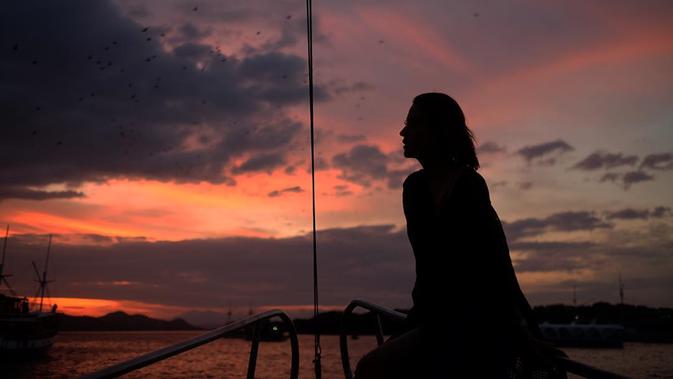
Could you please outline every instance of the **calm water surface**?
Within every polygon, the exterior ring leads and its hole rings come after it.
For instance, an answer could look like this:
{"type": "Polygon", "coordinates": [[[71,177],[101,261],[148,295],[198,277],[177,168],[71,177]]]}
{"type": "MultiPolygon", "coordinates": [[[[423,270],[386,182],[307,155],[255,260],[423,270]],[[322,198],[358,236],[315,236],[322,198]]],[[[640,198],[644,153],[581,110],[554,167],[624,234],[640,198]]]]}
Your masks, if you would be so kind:
{"type": "MultiPolygon", "coordinates": [[[[55,345],[45,358],[37,361],[20,363],[14,362],[1,362],[0,378],[72,378],[193,336],[199,332],[73,332],[60,334],[55,345]]],[[[236,339],[222,339],[140,370],[126,376],[130,378],[245,378],[250,345],[247,341],[236,339]]],[[[571,358],[602,368],[636,378],[673,378],[673,344],[649,344],[631,343],[622,350],[610,349],[565,349],[571,358]]],[[[256,378],[289,378],[290,358],[289,342],[274,343],[260,343],[256,378]]],[[[323,357],[323,377],[327,379],[334,378],[343,378],[339,354],[338,337],[325,335],[322,339],[323,357]]],[[[312,367],[313,337],[302,335],[300,339],[300,378],[313,378],[312,367]]],[[[353,364],[366,352],[375,346],[375,339],[371,337],[362,337],[356,340],[348,340],[353,364]]]]}

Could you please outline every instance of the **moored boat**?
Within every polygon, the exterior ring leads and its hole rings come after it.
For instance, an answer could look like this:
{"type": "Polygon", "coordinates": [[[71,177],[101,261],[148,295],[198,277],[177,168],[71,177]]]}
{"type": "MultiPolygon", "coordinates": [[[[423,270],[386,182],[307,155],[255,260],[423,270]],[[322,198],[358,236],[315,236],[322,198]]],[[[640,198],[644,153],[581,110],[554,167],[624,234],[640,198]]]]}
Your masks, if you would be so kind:
{"type": "Polygon", "coordinates": [[[39,286],[39,297],[35,297],[35,302],[31,303],[27,297],[18,296],[9,283],[7,278],[12,275],[3,274],[9,230],[8,226],[3,247],[2,261],[0,265],[0,286],[6,287],[5,291],[9,292],[9,295],[0,293],[0,357],[13,357],[30,358],[46,352],[53,344],[58,331],[58,325],[57,306],[54,304],[49,307],[45,306],[45,298],[47,291],[47,273],[51,243],[51,235],[49,239],[46,261],[42,275],[33,261],[33,265],[39,286]]]}
{"type": "Polygon", "coordinates": [[[588,324],[578,324],[574,323],[568,324],[541,323],[540,329],[545,339],[557,346],[568,347],[598,347],[623,348],[624,327],[619,324],[598,324],[594,323],[588,324]]]}

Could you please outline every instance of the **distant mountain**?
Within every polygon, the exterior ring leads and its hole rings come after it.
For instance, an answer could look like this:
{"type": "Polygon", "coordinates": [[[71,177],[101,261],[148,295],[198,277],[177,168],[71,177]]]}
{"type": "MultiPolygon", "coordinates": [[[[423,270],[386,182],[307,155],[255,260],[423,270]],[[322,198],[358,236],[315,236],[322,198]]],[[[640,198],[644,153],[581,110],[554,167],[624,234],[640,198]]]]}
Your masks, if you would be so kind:
{"type": "Polygon", "coordinates": [[[118,311],[100,317],[82,316],[72,316],[64,314],[59,314],[60,330],[65,331],[142,331],[175,330],[196,330],[200,329],[179,318],[170,321],[155,319],[140,314],[130,315],[124,312],[118,311]]]}

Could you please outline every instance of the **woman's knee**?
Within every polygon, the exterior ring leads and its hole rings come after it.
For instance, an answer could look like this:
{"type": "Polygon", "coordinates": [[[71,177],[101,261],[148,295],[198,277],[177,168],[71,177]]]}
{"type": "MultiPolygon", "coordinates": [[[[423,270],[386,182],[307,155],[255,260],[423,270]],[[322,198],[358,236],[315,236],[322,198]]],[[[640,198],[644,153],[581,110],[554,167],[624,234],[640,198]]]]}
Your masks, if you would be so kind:
{"type": "Polygon", "coordinates": [[[374,352],[369,352],[360,359],[357,364],[354,375],[354,379],[368,379],[380,377],[376,375],[376,360],[374,356],[374,352]]]}

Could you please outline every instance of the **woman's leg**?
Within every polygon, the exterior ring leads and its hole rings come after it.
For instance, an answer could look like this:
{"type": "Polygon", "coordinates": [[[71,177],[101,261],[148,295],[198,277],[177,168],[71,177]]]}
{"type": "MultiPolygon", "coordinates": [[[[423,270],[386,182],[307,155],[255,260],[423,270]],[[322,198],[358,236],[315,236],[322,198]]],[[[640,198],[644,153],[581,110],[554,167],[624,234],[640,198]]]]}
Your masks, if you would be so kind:
{"type": "Polygon", "coordinates": [[[410,331],[386,342],[380,346],[366,354],[358,363],[355,372],[355,379],[379,379],[383,378],[387,379],[420,377],[419,373],[422,368],[420,363],[421,353],[421,342],[419,329],[414,329],[410,331]]]}

